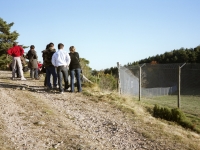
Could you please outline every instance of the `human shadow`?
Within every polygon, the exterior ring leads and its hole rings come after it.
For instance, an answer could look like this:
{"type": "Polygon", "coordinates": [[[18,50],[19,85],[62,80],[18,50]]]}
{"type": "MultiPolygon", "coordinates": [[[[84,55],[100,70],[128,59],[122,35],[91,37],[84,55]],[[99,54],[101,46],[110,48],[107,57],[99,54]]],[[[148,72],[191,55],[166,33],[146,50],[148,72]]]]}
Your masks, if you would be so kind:
{"type": "MultiPolygon", "coordinates": [[[[8,89],[19,90],[24,90],[36,93],[45,93],[52,94],[56,94],[60,93],[58,89],[56,89],[48,90],[47,87],[38,85],[30,85],[25,83],[19,84],[19,82],[15,82],[18,80],[15,80],[10,83],[1,81],[0,84],[0,88],[8,89]]],[[[35,81],[30,81],[33,82],[35,81]]]]}

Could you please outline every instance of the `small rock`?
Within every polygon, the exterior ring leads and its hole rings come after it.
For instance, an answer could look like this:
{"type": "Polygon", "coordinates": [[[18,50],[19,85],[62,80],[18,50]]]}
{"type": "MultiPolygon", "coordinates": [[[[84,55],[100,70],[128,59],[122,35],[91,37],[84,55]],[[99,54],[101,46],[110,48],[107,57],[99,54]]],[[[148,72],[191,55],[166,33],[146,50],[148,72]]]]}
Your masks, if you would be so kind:
{"type": "Polygon", "coordinates": [[[24,86],[23,88],[22,86],[21,90],[25,90],[24,86]]]}
{"type": "Polygon", "coordinates": [[[38,125],[45,125],[45,122],[43,121],[38,121],[40,122],[36,122],[33,124],[38,125]]]}

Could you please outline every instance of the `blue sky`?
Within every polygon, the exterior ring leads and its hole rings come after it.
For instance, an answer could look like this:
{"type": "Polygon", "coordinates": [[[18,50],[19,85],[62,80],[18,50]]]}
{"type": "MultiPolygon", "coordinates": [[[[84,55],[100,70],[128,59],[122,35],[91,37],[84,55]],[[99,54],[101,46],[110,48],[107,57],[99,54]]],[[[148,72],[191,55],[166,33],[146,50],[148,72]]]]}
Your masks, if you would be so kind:
{"type": "MultiPolygon", "coordinates": [[[[199,37],[200,33],[200,0],[115,0],[0,0],[0,17],[8,23],[14,22],[15,23],[11,30],[16,30],[20,35],[17,41],[21,44],[28,46],[35,45],[39,60],[42,61],[42,55],[41,51],[45,49],[46,45],[51,42],[53,42],[57,50],[57,44],[61,42],[65,45],[65,50],[68,51],[69,47],[74,45],[79,53],[80,57],[87,59],[90,62],[89,66],[93,69],[99,70],[114,67],[118,61],[122,65],[152,56],[183,47],[186,48],[193,48],[200,45],[199,37]]],[[[25,49],[26,53],[29,49],[25,49]]]]}

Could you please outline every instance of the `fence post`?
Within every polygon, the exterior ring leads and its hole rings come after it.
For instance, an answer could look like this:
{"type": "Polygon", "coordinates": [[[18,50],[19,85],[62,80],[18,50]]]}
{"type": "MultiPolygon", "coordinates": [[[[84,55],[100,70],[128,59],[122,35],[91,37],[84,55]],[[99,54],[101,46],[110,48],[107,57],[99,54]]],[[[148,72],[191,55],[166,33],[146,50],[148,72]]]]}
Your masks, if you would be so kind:
{"type": "Polygon", "coordinates": [[[181,68],[187,63],[185,63],[181,66],[179,66],[178,71],[178,103],[177,101],[178,108],[180,108],[180,104],[181,96],[180,91],[181,93],[181,68]]]}
{"type": "Polygon", "coordinates": [[[142,72],[141,68],[146,64],[141,65],[143,66],[139,66],[139,102],[141,99],[141,85],[142,79],[141,74],[142,76],[142,72]]]}
{"type": "Polygon", "coordinates": [[[118,74],[118,93],[121,94],[121,87],[120,74],[120,66],[119,62],[117,62],[118,74]]]}

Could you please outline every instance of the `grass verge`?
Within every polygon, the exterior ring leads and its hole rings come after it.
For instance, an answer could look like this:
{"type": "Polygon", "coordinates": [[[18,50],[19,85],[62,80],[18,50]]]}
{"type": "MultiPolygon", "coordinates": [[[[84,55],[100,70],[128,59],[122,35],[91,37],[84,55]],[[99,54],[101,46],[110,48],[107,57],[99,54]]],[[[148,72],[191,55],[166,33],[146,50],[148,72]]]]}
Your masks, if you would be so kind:
{"type": "Polygon", "coordinates": [[[157,118],[154,118],[151,113],[153,112],[153,105],[145,104],[147,103],[140,102],[135,99],[131,97],[118,95],[116,92],[103,92],[98,89],[99,88],[92,89],[90,86],[89,88],[85,87],[83,93],[84,95],[88,97],[89,100],[97,102],[105,102],[109,103],[120,110],[125,113],[132,119],[134,128],[137,132],[142,134],[144,137],[148,139],[156,142],[161,143],[164,141],[167,143],[172,145],[172,146],[176,144],[180,145],[181,149],[188,149],[199,150],[200,145],[199,140],[200,142],[200,135],[187,129],[183,128],[175,123],[161,119],[157,118]]]}

